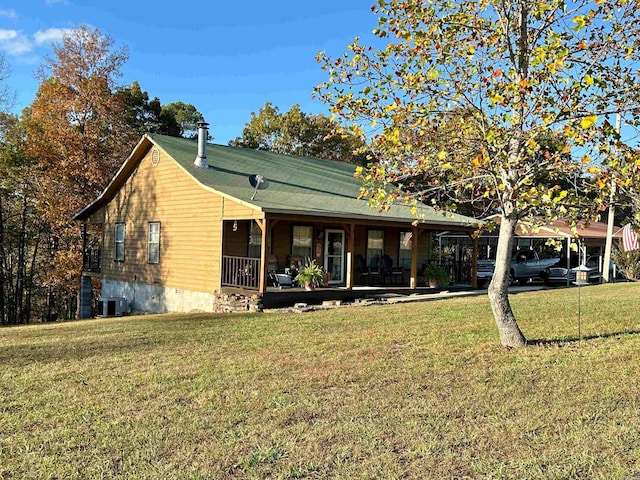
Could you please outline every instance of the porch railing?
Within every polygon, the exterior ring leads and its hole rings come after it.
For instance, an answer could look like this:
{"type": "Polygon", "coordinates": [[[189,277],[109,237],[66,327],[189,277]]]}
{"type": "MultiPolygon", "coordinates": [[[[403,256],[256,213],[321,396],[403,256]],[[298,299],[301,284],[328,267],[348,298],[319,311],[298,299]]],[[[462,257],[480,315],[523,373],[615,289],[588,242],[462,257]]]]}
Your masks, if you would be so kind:
{"type": "Polygon", "coordinates": [[[260,273],[260,259],[256,258],[231,256],[223,256],[222,273],[222,285],[227,286],[255,290],[259,289],[260,273]]]}
{"type": "Polygon", "coordinates": [[[83,270],[89,272],[100,273],[101,269],[101,248],[89,248],[84,251],[83,258],[83,270]]]}

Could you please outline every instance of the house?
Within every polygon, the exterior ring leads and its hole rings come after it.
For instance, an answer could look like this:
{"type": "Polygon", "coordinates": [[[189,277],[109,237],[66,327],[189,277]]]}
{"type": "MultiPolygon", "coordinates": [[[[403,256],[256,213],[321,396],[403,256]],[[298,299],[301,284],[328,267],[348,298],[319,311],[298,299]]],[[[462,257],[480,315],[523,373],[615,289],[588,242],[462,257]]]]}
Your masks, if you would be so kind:
{"type": "MultiPolygon", "coordinates": [[[[285,295],[293,290],[270,288],[270,272],[279,272],[278,277],[286,284],[287,270],[310,258],[314,259],[330,273],[329,285],[348,292],[359,284],[396,282],[409,288],[417,288],[419,266],[433,259],[433,234],[443,230],[463,232],[469,236],[475,229],[475,220],[464,216],[439,212],[423,205],[418,210],[424,220],[413,226],[416,216],[408,205],[395,205],[390,211],[382,212],[370,208],[365,200],[357,199],[360,182],[353,177],[354,165],[207,143],[207,123],[201,122],[198,128],[198,141],[152,134],[145,135],[98,198],[74,216],[82,225],[85,241],[85,255],[81,291],[81,318],[90,315],[90,286],[92,277],[100,278],[103,297],[125,297],[132,310],[150,312],[213,310],[220,294],[233,291],[258,298],[266,294],[285,295]],[[393,264],[398,278],[374,277],[384,254],[393,264]]],[[[473,280],[472,265],[467,265],[467,276],[473,280]]]]}

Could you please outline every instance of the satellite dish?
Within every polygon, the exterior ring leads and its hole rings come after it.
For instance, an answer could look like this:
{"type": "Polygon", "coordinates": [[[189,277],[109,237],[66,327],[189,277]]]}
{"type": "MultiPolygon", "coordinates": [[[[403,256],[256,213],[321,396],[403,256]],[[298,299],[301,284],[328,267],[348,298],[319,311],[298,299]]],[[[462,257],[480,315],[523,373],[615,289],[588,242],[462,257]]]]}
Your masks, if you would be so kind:
{"type": "Polygon", "coordinates": [[[268,188],[269,184],[267,180],[261,175],[257,174],[253,174],[249,176],[249,182],[252,187],[254,187],[254,191],[251,197],[251,200],[254,200],[257,190],[262,190],[268,188]]]}

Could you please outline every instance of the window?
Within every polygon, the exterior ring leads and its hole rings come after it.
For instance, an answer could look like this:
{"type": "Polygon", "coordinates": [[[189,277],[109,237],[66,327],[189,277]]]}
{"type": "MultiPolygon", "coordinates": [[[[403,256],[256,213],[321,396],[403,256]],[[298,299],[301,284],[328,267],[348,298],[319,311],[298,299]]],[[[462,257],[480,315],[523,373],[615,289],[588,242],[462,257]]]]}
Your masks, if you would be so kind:
{"type": "Polygon", "coordinates": [[[124,253],[125,231],[125,223],[115,223],[115,243],[114,260],[119,261],[124,261],[124,253]]]}
{"type": "Polygon", "coordinates": [[[411,267],[412,238],[412,232],[408,231],[404,231],[400,233],[399,256],[398,261],[399,267],[411,267]]]}
{"type": "Polygon", "coordinates": [[[309,226],[294,226],[293,230],[292,247],[291,256],[300,256],[304,264],[307,258],[312,258],[313,231],[313,227],[309,226]]]}
{"type": "Polygon", "coordinates": [[[383,254],[384,248],[384,231],[380,230],[368,230],[367,249],[367,265],[370,267],[376,268],[380,266],[380,261],[383,254]]]}
{"type": "Polygon", "coordinates": [[[160,222],[149,222],[148,245],[148,263],[152,263],[155,264],[159,263],[160,245],[160,222]]]}
{"type": "Polygon", "coordinates": [[[248,243],[248,256],[251,258],[260,258],[261,256],[262,235],[262,231],[258,224],[254,221],[252,221],[250,231],[248,243]]]}

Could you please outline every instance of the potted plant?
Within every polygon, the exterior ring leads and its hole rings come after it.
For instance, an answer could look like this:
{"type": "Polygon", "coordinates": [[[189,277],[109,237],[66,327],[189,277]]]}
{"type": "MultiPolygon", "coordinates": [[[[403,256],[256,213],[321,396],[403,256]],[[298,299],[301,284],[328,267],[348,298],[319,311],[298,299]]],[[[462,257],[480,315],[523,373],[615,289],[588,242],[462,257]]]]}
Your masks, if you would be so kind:
{"type": "Polygon", "coordinates": [[[315,287],[324,283],[325,273],[321,266],[318,265],[315,260],[310,260],[300,269],[295,279],[300,285],[304,285],[306,291],[313,290],[315,287]]]}
{"type": "Polygon", "coordinates": [[[424,276],[425,276],[425,281],[429,286],[433,288],[437,288],[443,285],[447,285],[450,281],[450,277],[448,272],[443,268],[439,266],[434,265],[426,268],[424,276]]]}

